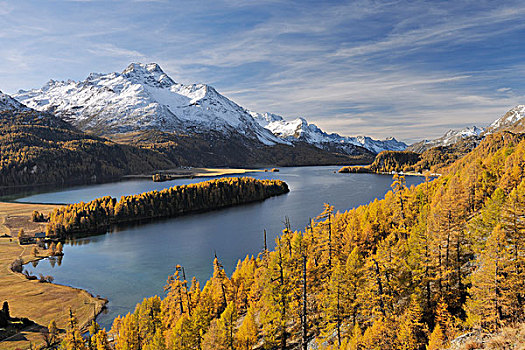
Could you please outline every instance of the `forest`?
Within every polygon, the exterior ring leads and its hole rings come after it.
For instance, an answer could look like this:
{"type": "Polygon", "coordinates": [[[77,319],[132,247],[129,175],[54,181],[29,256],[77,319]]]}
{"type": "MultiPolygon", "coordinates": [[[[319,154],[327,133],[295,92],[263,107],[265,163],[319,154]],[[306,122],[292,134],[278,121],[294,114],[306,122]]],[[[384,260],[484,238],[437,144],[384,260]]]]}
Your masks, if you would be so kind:
{"type": "MultiPolygon", "coordinates": [[[[158,191],[153,191],[135,195],[123,196],[118,200],[109,196],[96,199],[87,203],[82,202],[57,208],[49,214],[49,221],[46,228],[46,236],[70,237],[76,235],[93,234],[106,231],[109,225],[136,222],[155,218],[172,217],[192,212],[198,212],[217,209],[235,205],[258,201],[289,192],[287,184],[280,180],[262,180],[246,177],[231,177],[229,178],[222,178],[186,185],[176,186],[158,191]]],[[[40,213],[36,212],[33,216],[39,217],[40,213]]]]}
{"type": "Polygon", "coordinates": [[[9,186],[72,183],[82,183],[107,180],[118,178],[125,174],[152,171],[156,169],[174,167],[173,163],[164,156],[153,150],[118,144],[108,140],[83,133],[55,116],[34,111],[20,112],[0,111],[0,186],[9,186]]]}
{"type": "MultiPolygon", "coordinates": [[[[506,132],[489,136],[473,151],[444,170],[442,177],[407,189],[403,176],[395,175],[391,191],[381,200],[341,213],[327,204],[323,212],[302,231],[293,232],[286,226],[272,251],[265,249],[256,256],[248,256],[239,263],[231,276],[227,275],[218,258],[213,261],[214,274],[203,286],[194,278],[189,282],[182,266],[167,280],[166,296],[146,298],[133,312],[116,319],[111,330],[96,330],[96,349],[110,349],[107,339],[111,339],[115,349],[306,349],[308,343],[315,343],[323,349],[446,349],[453,339],[468,332],[495,334],[504,329],[524,329],[525,253],[525,137],[506,132]]],[[[67,329],[65,344],[74,338],[75,328],[67,329]]],[[[481,348],[481,344],[471,343],[464,348],[481,348]]]]}

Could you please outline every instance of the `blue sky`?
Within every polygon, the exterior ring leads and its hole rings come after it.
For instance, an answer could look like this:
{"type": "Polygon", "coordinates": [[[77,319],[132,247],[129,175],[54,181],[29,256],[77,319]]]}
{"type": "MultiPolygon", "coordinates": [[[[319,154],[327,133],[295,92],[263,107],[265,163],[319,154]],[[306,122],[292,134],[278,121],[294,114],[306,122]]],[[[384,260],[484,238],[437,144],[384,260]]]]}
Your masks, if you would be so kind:
{"type": "Polygon", "coordinates": [[[409,142],[442,135],[446,130],[471,125],[485,126],[515,105],[525,103],[525,2],[521,1],[282,1],[278,0],[92,1],[0,0],[0,90],[12,94],[19,89],[38,88],[51,78],[57,80],[84,80],[90,72],[122,71],[130,62],[156,62],[175,80],[182,83],[208,83],[244,107],[261,112],[267,111],[288,117],[303,116],[327,131],[348,135],[364,134],[379,138],[392,136],[409,142]]]}

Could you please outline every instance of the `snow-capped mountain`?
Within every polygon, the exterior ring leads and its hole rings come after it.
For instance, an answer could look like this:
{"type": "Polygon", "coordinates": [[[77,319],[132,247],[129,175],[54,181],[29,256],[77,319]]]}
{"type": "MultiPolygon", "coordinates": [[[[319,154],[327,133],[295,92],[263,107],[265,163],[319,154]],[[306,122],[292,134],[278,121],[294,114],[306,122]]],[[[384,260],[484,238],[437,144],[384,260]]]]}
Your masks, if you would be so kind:
{"type": "Polygon", "coordinates": [[[49,81],[43,88],[27,91],[19,91],[14,97],[33,109],[52,112],[84,130],[88,130],[103,134],[109,134],[152,129],[171,132],[205,133],[212,131],[226,134],[239,133],[249,138],[257,140],[267,145],[271,145],[284,142],[259,125],[243,108],[217,92],[213,87],[203,84],[184,85],[175,82],[155,63],[148,64],[132,63],[121,73],[99,74],[90,74],[86,80],[80,82],[70,81],[49,81]]]}
{"type": "MultiPolygon", "coordinates": [[[[487,133],[491,133],[502,130],[508,130],[513,131],[512,129],[520,124],[525,117],[525,105],[518,105],[510,110],[504,115],[498,119],[493,122],[487,129],[487,133]]],[[[524,128],[518,128],[518,130],[513,130],[520,132],[524,128]]]]}
{"type": "Polygon", "coordinates": [[[477,142],[473,143],[476,144],[483,139],[485,135],[505,130],[515,132],[525,132],[525,105],[517,105],[495,121],[485,128],[475,126],[469,127],[459,130],[450,130],[441,137],[433,140],[424,140],[411,145],[406,149],[408,150],[421,153],[428,149],[440,146],[446,146],[454,144],[463,139],[469,138],[477,142]]]}
{"type": "Polygon", "coordinates": [[[408,150],[416,152],[421,153],[428,149],[441,146],[446,146],[454,144],[463,139],[471,137],[479,137],[481,141],[482,134],[484,133],[485,129],[480,127],[474,126],[470,126],[459,130],[451,129],[442,136],[436,139],[430,140],[424,140],[416,143],[412,145],[407,148],[408,150]]]}
{"type": "Polygon", "coordinates": [[[14,97],[35,110],[52,112],[81,129],[104,135],[146,130],[156,130],[170,132],[205,134],[211,132],[221,132],[227,136],[236,133],[268,145],[282,144],[291,145],[297,141],[302,141],[326,150],[342,152],[353,155],[364,151],[355,147],[362,147],[376,153],[385,150],[403,150],[407,145],[394,139],[374,140],[369,137],[343,137],[337,134],[327,134],[313,124],[309,124],[305,119],[299,118],[289,122],[276,115],[250,112],[219,93],[211,86],[203,84],[184,85],[175,82],[155,63],[146,64],[132,63],[123,72],[104,74],[92,73],[83,81],[58,81],[50,80],[43,88],[26,91],[21,90],[14,97]]]}
{"type": "Polygon", "coordinates": [[[288,121],[281,116],[269,113],[263,113],[249,112],[259,124],[281,138],[289,142],[302,141],[309,143],[321,148],[335,148],[350,154],[355,148],[354,146],[362,147],[376,153],[386,150],[391,150],[400,151],[405,149],[408,145],[393,138],[389,138],[385,140],[375,140],[367,136],[347,137],[334,133],[330,134],[326,133],[314,124],[310,124],[303,118],[298,118],[288,121]]]}
{"type": "Polygon", "coordinates": [[[0,111],[29,111],[30,109],[10,96],[0,91],[0,111]]]}

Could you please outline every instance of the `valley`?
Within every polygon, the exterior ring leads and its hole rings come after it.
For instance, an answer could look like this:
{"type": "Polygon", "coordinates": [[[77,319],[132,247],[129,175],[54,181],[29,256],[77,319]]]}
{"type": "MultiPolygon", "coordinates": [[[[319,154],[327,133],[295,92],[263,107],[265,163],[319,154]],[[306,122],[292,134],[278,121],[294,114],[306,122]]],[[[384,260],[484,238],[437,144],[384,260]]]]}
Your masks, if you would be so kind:
{"type": "Polygon", "coordinates": [[[24,229],[26,233],[31,234],[42,229],[42,225],[31,223],[31,215],[34,210],[45,212],[51,211],[57,206],[53,205],[40,205],[17,203],[8,203],[0,202],[0,235],[7,235],[12,237],[0,237],[0,300],[8,301],[11,314],[20,317],[25,317],[37,324],[29,327],[20,333],[5,340],[0,340],[0,348],[10,350],[29,347],[29,343],[36,344],[42,343],[41,330],[46,328],[52,320],[56,321],[59,328],[63,329],[66,325],[66,320],[70,308],[76,311],[81,329],[87,327],[96,314],[100,312],[107,301],[95,297],[83,290],[52,283],[43,283],[28,280],[21,274],[11,271],[10,266],[16,259],[21,258],[26,263],[33,261],[37,263],[38,259],[31,252],[34,245],[20,246],[16,237],[19,230],[24,229]]]}

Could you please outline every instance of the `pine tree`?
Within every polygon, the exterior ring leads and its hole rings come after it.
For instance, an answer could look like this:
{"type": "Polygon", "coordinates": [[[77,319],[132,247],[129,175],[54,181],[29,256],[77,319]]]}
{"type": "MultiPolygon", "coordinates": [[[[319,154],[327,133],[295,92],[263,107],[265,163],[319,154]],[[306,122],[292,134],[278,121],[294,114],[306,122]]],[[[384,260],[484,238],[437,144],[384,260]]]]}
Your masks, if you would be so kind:
{"type": "Polygon", "coordinates": [[[92,349],[97,350],[110,350],[112,349],[109,343],[108,338],[106,331],[103,328],[102,330],[98,330],[96,334],[94,334],[91,338],[92,349]]]}
{"type": "Polygon", "coordinates": [[[503,311],[502,289],[503,279],[502,273],[503,249],[504,236],[501,225],[497,225],[488,239],[485,247],[477,260],[477,268],[472,275],[472,285],[469,291],[470,296],[467,302],[467,312],[469,324],[473,326],[480,326],[491,331],[493,331],[501,326],[503,311]]]}
{"type": "Polygon", "coordinates": [[[506,288],[504,292],[509,300],[509,308],[507,317],[517,320],[523,320],[525,312],[525,238],[525,180],[521,184],[510,193],[506,202],[503,207],[502,218],[502,227],[505,234],[505,243],[509,261],[504,270],[506,288]]]}
{"type": "Polygon", "coordinates": [[[254,310],[251,306],[247,312],[240,327],[239,328],[235,336],[235,345],[236,349],[243,350],[251,350],[257,342],[258,328],[255,319],[254,314],[254,310]]]}
{"type": "Polygon", "coordinates": [[[396,196],[399,204],[399,208],[398,212],[399,214],[399,227],[405,227],[405,199],[406,181],[404,175],[400,175],[396,173],[393,176],[393,182],[391,186],[392,190],[396,196]]]}
{"type": "Polygon", "coordinates": [[[127,315],[118,321],[116,319],[117,325],[117,340],[115,344],[115,350],[140,350],[141,346],[138,321],[137,322],[137,317],[133,314],[128,313],[127,315]]]}
{"type": "Polygon", "coordinates": [[[79,328],[78,323],[76,316],[70,308],[69,313],[69,318],[66,330],[66,333],[60,347],[61,350],[87,350],[85,343],[79,328]]]}
{"type": "Polygon", "coordinates": [[[426,348],[426,350],[441,350],[445,348],[446,348],[447,344],[445,340],[445,335],[444,335],[442,330],[440,324],[437,324],[434,329],[430,336],[428,344],[426,348]]]}
{"type": "Polygon", "coordinates": [[[341,263],[337,262],[332,271],[331,277],[328,283],[328,286],[325,315],[326,314],[327,325],[323,331],[325,337],[330,337],[335,333],[338,346],[341,346],[342,334],[342,330],[341,329],[343,321],[347,317],[344,302],[344,296],[346,293],[346,272],[343,265],[341,263]]]}
{"type": "Polygon", "coordinates": [[[411,297],[410,303],[407,307],[402,317],[398,326],[397,341],[397,349],[407,350],[418,349],[422,348],[426,341],[425,337],[426,329],[425,325],[421,322],[423,314],[423,312],[419,298],[415,293],[411,297]]]}
{"type": "Polygon", "coordinates": [[[219,330],[221,334],[221,338],[227,346],[227,349],[232,350],[234,349],[234,344],[236,331],[237,313],[236,307],[234,303],[230,302],[222,314],[219,320],[218,324],[219,330]]]}

